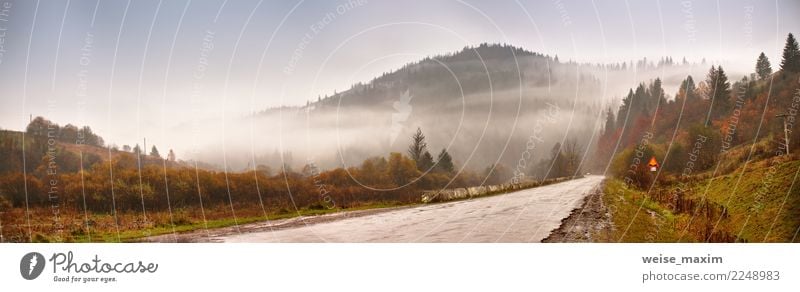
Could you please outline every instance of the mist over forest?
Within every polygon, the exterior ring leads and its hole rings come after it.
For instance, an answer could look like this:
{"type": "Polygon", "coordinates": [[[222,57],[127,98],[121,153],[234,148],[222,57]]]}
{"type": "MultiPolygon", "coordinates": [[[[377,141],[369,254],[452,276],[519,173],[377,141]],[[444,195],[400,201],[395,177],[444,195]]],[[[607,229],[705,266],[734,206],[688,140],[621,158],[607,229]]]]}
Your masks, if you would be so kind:
{"type": "Polygon", "coordinates": [[[194,146],[183,152],[182,158],[194,159],[232,170],[251,169],[257,165],[298,169],[310,163],[325,169],[356,166],[368,158],[392,152],[405,153],[413,133],[419,128],[426,135],[430,152],[449,151],[459,169],[478,170],[497,164],[536,176],[546,176],[552,148],[568,140],[576,142],[580,149],[582,165],[590,165],[598,132],[602,128],[606,109],[619,107],[620,101],[631,87],[660,78],[668,100],[677,91],[681,81],[688,75],[704,76],[707,63],[694,63],[671,57],[654,60],[641,59],[622,63],[600,64],[578,63],[508,45],[480,44],[460,51],[426,58],[351,86],[348,90],[314,98],[304,106],[285,106],[261,110],[251,115],[237,116],[220,123],[185,124],[171,130],[172,140],[191,141],[194,146]]]}

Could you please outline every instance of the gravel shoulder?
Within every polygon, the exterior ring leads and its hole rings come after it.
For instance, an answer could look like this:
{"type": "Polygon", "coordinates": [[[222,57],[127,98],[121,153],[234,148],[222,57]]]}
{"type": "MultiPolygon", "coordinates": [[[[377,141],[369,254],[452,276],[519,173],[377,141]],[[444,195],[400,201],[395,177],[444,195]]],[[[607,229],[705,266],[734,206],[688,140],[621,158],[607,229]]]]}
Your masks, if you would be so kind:
{"type": "Polygon", "coordinates": [[[613,228],[613,224],[610,211],[603,202],[603,195],[604,183],[602,183],[589,195],[585,197],[580,208],[572,210],[569,216],[563,219],[561,224],[558,229],[553,230],[549,236],[541,241],[547,243],[578,242],[603,242],[605,237],[601,235],[608,234],[613,228]]]}

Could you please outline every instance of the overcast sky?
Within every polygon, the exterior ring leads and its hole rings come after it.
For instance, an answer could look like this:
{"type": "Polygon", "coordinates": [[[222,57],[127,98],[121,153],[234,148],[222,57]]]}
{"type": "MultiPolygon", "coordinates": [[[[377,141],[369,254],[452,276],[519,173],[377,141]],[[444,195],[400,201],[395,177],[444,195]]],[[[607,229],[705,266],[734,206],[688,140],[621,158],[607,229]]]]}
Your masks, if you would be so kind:
{"type": "Polygon", "coordinates": [[[506,43],[569,60],[592,62],[615,62],[643,58],[656,59],[664,55],[698,61],[702,58],[734,64],[734,69],[747,70],[753,66],[758,53],[764,51],[777,70],[786,33],[800,31],[799,1],[437,1],[325,0],[303,1],[162,1],[138,0],[0,1],[0,90],[0,128],[23,129],[30,115],[42,115],[60,123],[88,124],[113,143],[127,144],[131,138],[160,131],[190,120],[242,115],[276,105],[298,105],[322,95],[345,90],[353,83],[366,80],[427,56],[450,52],[481,43],[506,43]]]}

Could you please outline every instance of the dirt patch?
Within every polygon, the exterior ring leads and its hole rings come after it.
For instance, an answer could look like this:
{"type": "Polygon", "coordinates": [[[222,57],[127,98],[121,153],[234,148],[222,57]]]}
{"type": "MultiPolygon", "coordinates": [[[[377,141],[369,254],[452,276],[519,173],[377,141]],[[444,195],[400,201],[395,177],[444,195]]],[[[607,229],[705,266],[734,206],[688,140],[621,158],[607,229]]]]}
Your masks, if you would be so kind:
{"type": "Polygon", "coordinates": [[[165,234],[143,238],[140,242],[177,242],[181,243],[194,242],[222,242],[222,237],[237,234],[241,234],[255,232],[266,232],[299,227],[316,224],[365,216],[413,207],[413,206],[398,207],[371,209],[366,210],[350,211],[314,216],[303,216],[285,219],[274,220],[244,224],[238,226],[233,226],[218,228],[203,229],[186,232],[171,234],[165,234]]]}
{"type": "Polygon", "coordinates": [[[603,202],[603,195],[604,183],[601,183],[591,194],[585,197],[583,203],[580,208],[574,209],[568,217],[562,220],[561,224],[558,229],[553,230],[549,236],[541,241],[546,243],[561,242],[597,242],[603,240],[597,235],[607,234],[612,230],[613,226],[610,212],[603,202]]]}

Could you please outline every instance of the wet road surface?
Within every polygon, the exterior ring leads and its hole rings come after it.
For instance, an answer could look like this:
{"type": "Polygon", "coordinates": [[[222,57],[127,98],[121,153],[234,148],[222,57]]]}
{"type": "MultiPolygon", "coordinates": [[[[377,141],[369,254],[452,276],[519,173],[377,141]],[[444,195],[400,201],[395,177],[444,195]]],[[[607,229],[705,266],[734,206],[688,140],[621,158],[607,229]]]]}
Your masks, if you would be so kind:
{"type": "Polygon", "coordinates": [[[603,176],[587,176],[587,177],[506,194],[462,201],[433,204],[390,211],[367,216],[357,217],[281,230],[236,234],[223,236],[215,239],[225,242],[539,242],[546,237],[561,224],[561,220],[569,216],[570,212],[580,206],[584,198],[600,185],[603,176]]]}

